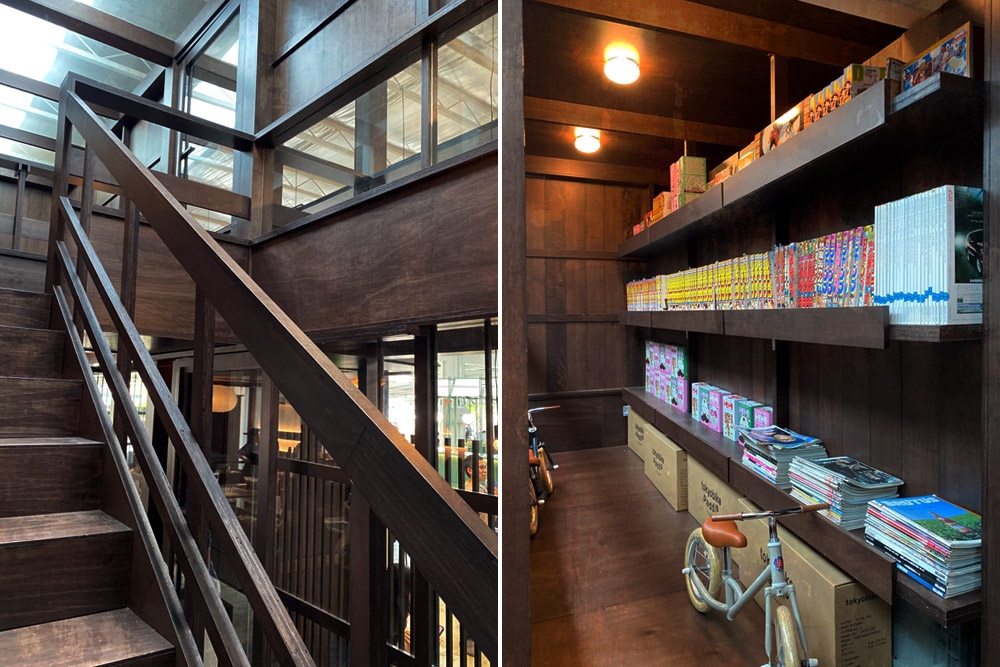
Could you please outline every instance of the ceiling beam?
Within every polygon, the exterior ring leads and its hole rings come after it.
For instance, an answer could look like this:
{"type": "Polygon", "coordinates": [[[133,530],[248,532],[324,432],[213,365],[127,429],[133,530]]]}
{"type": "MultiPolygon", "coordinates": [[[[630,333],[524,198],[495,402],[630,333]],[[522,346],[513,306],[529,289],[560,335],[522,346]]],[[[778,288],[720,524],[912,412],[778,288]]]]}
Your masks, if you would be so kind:
{"type": "Polygon", "coordinates": [[[119,18],[78,2],[67,2],[63,0],[3,0],[3,4],[61,27],[165,67],[172,66],[174,46],[172,41],[119,18]]]}
{"type": "Polygon", "coordinates": [[[743,147],[754,138],[754,132],[744,129],[592,106],[534,97],[524,97],[524,119],[587,127],[608,131],[614,131],[728,146],[743,147]]]}
{"type": "Polygon", "coordinates": [[[645,0],[538,0],[543,3],[609,20],[631,24],[636,26],[685,34],[746,47],[785,56],[842,67],[854,62],[863,62],[873,55],[873,48],[866,45],[759,18],[719,9],[687,0],[661,0],[652,3],[645,0]]]}
{"type": "Polygon", "coordinates": [[[587,161],[525,155],[525,174],[532,174],[573,178],[589,180],[646,185],[669,182],[669,174],[667,170],[636,167],[587,161]]]}

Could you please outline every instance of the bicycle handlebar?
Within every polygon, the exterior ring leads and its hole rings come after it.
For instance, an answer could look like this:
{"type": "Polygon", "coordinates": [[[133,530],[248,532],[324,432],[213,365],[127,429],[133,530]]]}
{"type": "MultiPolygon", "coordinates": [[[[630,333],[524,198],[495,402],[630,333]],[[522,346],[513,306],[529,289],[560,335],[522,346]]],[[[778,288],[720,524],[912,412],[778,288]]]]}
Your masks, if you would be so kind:
{"type": "Polygon", "coordinates": [[[725,521],[729,520],[736,521],[774,517],[811,512],[829,509],[830,505],[827,503],[819,503],[778,510],[766,511],[751,513],[740,513],[710,516],[712,521],[725,521]]]}

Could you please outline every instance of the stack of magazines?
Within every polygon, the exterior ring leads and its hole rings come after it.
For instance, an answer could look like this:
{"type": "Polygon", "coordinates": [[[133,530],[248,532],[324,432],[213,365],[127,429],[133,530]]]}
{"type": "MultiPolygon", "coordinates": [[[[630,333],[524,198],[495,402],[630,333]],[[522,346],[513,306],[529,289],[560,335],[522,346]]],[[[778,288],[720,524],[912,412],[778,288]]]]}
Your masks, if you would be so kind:
{"type": "Polygon", "coordinates": [[[737,428],[738,436],[737,440],[743,449],[742,464],[785,490],[791,486],[788,473],[793,456],[808,459],[826,458],[827,454],[819,439],[801,435],[790,430],[776,426],[768,426],[760,428],[737,428]]]}
{"type": "Polygon", "coordinates": [[[947,598],[978,589],[981,584],[981,516],[941,499],[934,495],[919,497],[873,500],[869,503],[865,527],[866,541],[895,558],[899,569],[939,596],[947,598]]]}
{"type": "Polygon", "coordinates": [[[820,511],[830,520],[848,530],[858,529],[865,525],[868,501],[876,499],[888,499],[898,497],[898,487],[903,484],[902,480],[848,456],[841,456],[810,460],[796,456],[789,465],[789,475],[792,487],[791,495],[806,504],[829,503],[831,509],[820,511]]]}

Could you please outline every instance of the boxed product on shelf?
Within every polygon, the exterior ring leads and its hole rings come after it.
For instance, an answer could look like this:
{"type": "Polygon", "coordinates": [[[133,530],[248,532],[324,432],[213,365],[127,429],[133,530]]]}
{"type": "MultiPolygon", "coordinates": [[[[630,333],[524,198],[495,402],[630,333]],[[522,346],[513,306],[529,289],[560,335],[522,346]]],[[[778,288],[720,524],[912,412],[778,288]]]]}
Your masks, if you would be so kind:
{"type": "Polygon", "coordinates": [[[938,72],[944,72],[968,77],[972,75],[971,66],[972,38],[971,23],[966,23],[919,55],[914,60],[903,67],[902,76],[902,90],[907,90],[917,85],[938,72]]]}
{"type": "Polygon", "coordinates": [[[723,423],[722,433],[727,439],[736,441],[736,426],[737,404],[748,399],[744,397],[736,394],[727,394],[723,399],[723,414],[722,425],[723,423]]]}
{"type": "Polygon", "coordinates": [[[738,512],[740,494],[715,475],[693,457],[688,457],[687,464],[688,512],[701,524],[714,514],[738,512]]]}
{"type": "Polygon", "coordinates": [[[645,465],[645,474],[673,508],[678,511],[687,510],[688,490],[687,452],[653,426],[647,429],[645,465]]]}
{"type": "MultiPolygon", "coordinates": [[[[702,415],[707,409],[707,401],[708,393],[706,390],[703,394],[703,389],[711,386],[705,382],[696,382],[691,385],[691,412],[692,418],[702,424],[702,415]],[[705,399],[705,403],[703,406],[702,399],[703,395],[705,399]]],[[[705,418],[707,420],[707,414],[705,418]]]]}
{"type": "Polygon", "coordinates": [[[804,100],[799,105],[802,118],[802,129],[806,128],[829,113],[850,101],[885,78],[887,68],[854,63],[847,66],[841,75],[822,90],[804,100]]]}
{"type": "Polygon", "coordinates": [[[739,155],[738,152],[708,172],[707,179],[706,190],[723,182],[738,171],[737,167],[739,162],[739,155]]]}
{"type": "Polygon", "coordinates": [[[875,305],[888,305],[891,324],[951,325],[982,323],[983,215],[983,189],[948,185],[875,207],[875,305]]]}
{"type": "Polygon", "coordinates": [[[702,157],[682,156],[676,162],[672,163],[669,170],[670,176],[670,190],[673,197],[683,193],[701,193],[705,191],[707,179],[707,168],[706,159],[702,157]]]}
{"type": "Polygon", "coordinates": [[[757,133],[753,141],[746,147],[737,153],[737,166],[736,171],[741,171],[758,159],[759,159],[762,153],[761,145],[763,133],[757,133]]]}
{"type": "Polygon", "coordinates": [[[787,111],[769,125],[761,132],[760,149],[761,154],[766,154],[787,141],[802,129],[802,115],[800,106],[795,106],[787,111]]]}
{"type": "Polygon", "coordinates": [[[773,413],[773,409],[769,406],[757,406],[754,408],[753,419],[754,428],[770,426],[774,424],[773,413]]]}
{"type": "Polygon", "coordinates": [[[721,432],[722,424],[722,396],[727,393],[723,390],[714,387],[709,390],[708,402],[708,427],[717,432],[721,432]]]}
{"type": "MultiPolygon", "coordinates": [[[[851,667],[892,664],[892,608],[866,587],[839,569],[821,554],[779,524],[778,530],[782,545],[782,557],[788,579],[793,583],[811,657],[817,658],[820,665],[851,667]]],[[[764,520],[748,520],[737,524],[748,540],[747,548],[732,550],[732,559],[738,566],[740,580],[746,586],[753,582],[769,561],[767,544],[769,540],[768,522],[764,520]]],[[[761,509],[748,499],[740,498],[736,512],[757,512],[761,509]]],[[[760,607],[764,607],[764,590],[754,597],[760,607]]]]}
{"type": "Polygon", "coordinates": [[[737,404],[736,409],[736,424],[737,428],[754,428],[754,408],[764,405],[762,403],[750,400],[746,400],[737,404]]]}
{"type": "Polygon", "coordinates": [[[653,198],[653,206],[652,211],[653,215],[657,220],[663,217],[669,211],[670,192],[664,191],[661,192],[653,198]]]}

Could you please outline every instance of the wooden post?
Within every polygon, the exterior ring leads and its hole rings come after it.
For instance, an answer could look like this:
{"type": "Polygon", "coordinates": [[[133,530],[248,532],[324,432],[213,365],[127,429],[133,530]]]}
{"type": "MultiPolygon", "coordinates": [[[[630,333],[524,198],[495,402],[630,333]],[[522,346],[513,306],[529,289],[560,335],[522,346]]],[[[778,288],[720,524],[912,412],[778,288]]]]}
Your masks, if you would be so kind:
{"type": "Polygon", "coordinates": [[[437,122],[437,77],[437,41],[424,43],[422,49],[422,92],[421,125],[422,129],[421,142],[421,167],[425,168],[437,162],[438,127],[437,122]]]}
{"type": "MultiPolygon", "coordinates": [[[[416,411],[415,420],[415,446],[419,454],[429,461],[437,469],[438,455],[436,423],[437,401],[437,334],[434,326],[420,328],[419,335],[414,337],[414,394],[416,411]]],[[[411,619],[411,650],[420,665],[431,665],[431,649],[435,640],[432,630],[437,624],[437,616],[433,609],[433,597],[429,584],[418,568],[413,566],[413,615],[411,619]]]]}
{"type": "Polygon", "coordinates": [[[388,607],[386,577],[386,529],[371,510],[370,506],[357,492],[352,492],[350,533],[351,542],[350,604],[351,610],[350,667],[367,667],[387,664],[387,619],[388,607]]]}
{"type": "MultiPolygon", "coordinates": [[[[52,193],[52,201],[47,252],[47,263],[45,283],[45,291],[50,294],[58,273],[58,262],[55,242],[63,238],[63,227],[60,197],[68,195],[68,179],[72,134],[72,127],[64,112],[67,104],[67,91],[64,87],[60,93],[60,113],[58,121],[52,193]]],[[[50,314],[50,327],[58,328],[61,317],[54,299],[50,314]]]]}
{"type": "MultiPolygon", "coordinates": [[[[122,303],[130,319],[134,321],[136,293],[139,237],[139,211],[132,199],[127,199],[123,224],[123,235],[120,295],[122,303]]],[[[116,365],[126,382],[130,384],[132,371],[129,355],[124,346],[119,344],[116,353],[116,365]]],[[[114,423],[116,435],[123,450],[127,449],[126,415],[116,407],[114,415],[114,423]]]]}
{"type": "Polygon", "coordinates": [[[504,353],[503,366],[509,370],[503,381],[502,488],[501,500],[503,545],[502,576],[504,591],[501,624],[504,639],[503,662],[504,667],[518,667],[531,664],[529,505],[526,418],[527,403],[526,244],[523,72],[523,0],[505,0],[501,7],[503,100],[501,116],[504,127],[501,150],[503,158],[501,179],[504,215],[501,240],[504,265],[501,280],[504,353]]]}
{"type": "Polygon", "coordinates": [[[29,169],[28,165],[20,164],[17,171],[17,187],[12,234],[12,249],[16,251],[20,249],[23,219],[23,210],[26,179],[29,169]]]}
{"type": "MultiPolygon", "coordinates": [[[[89,146],[84,149],[83,178],[81,197],[80,223],[84,232],[89,237],[94,197],[94,169],[95,155],[89,146]]],[[[76,272],[84,288],[87,286],[87,274],[82,253],[77,252],[76,272]]],[[[78,331],[82,333],[83,329],[83,315],[79,303],[74,303],[74,323],[78,331]]]]}
{"type": "MultiPolygon", "coordinates": [[[[272,582],[276,581],[275,542],[277,503],[277,470],[278,448],[277,443],[278,407],[278,390],[268,376],[261,373],[261,419],[259,435],[257,478],[257,531],[254,537],[254,548],[272,582]]],[[[264,638],[258,624],[254,624],[254,645],[253,665],[269,664],[269,652],[266,648],[264,638]]]]}

